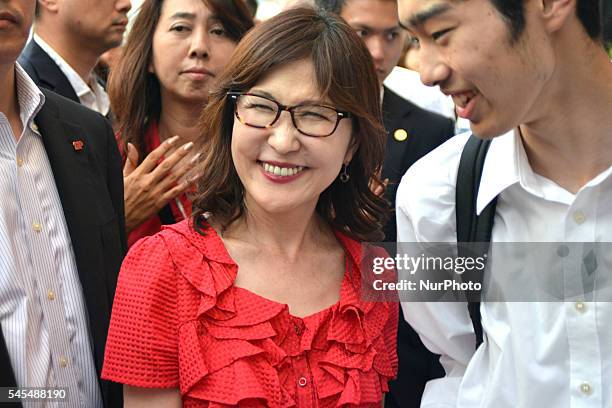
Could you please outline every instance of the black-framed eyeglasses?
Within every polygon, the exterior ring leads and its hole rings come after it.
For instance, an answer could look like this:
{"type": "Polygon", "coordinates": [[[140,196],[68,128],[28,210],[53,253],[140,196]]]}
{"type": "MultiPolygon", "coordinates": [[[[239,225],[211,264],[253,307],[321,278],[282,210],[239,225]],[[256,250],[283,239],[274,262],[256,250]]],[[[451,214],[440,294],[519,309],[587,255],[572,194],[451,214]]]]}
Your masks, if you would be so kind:
{"type": "Polygon", "coordinates": [[[349,112],[339,110],[333,107],[323,105],[309,104],[290,106],[285,106],[270,98],[255,94],[231,91],[226,94],[234,101],[235,113],[236,118],[243,124],[255,128],[270,128],[277,122],[282,111],[286,111],[290,113],[293,125],[302,134],[313,137],[327,137],[334,133],[342,119],[353,117],[349,112]]]}

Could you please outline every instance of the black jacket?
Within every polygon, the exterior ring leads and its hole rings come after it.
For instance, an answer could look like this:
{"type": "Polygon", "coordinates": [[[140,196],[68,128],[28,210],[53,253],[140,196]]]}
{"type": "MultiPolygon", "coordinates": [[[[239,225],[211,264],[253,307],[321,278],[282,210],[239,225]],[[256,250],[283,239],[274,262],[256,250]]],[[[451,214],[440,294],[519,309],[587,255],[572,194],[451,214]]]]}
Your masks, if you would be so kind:
{"type": "MultiPolygon", "coordinates": [[[[404,99],[388,89],[384,87],[383,104],[383,115],[387,138],[386,151],[382,174],[383,179],[389,177],[389,184],[385,196],[394,209],[398,185],[401,179],[411,165],[454,135],[454,124],[452,120],[423,109],[404,99]],[[403,136],[407,136],[404,141],[397,140],[403,136]]],[[[444,371],[438,360],[440,358],[425,348],[418,335],[408,324],[400,313],[398,332],[398,348],[399,368],[397,380],[390,382],[390,392],[386,395],[385,407],[390,408],[418,408],[426,382],[431,379],[444,376],[444,371]]],[[[395,211],[385,227],[385,242],[396,242],[396,230],[395,211]]]]}
{"type": "MultiPolygon", "coordinates": [[[[49,159],[70,235],[88,317],[96,370],[99,378],[103,362],[105,345],[119,269],[127,248],[125,232],[122,171],[121,160],[113,133],[107,120],[97,113],[46,90],[42,90],[45,97],[45,103],[35,119],[49,159]],[[82,141],[82,149],[77,151],[72,144],[76,141],[82,141]]],[[[15,386],[15,380],[4,338],[0,334],[0,386],[15,386]]],[[[122,385],[100,380],[100,385],[105,407],[122,407],[122,385]]]]}
{"type": "MultiPolygon", "coordinates": [[[[386,150],[382,174],[382,179],[389,178],[389,183],[385,196],[394,209],[397,189],[401,179],[411,165],[454,135],[454,122],[450,119],[421,108],[401,97],[385,87],[384,90],[382,107],[384,124],[387,134],[386,150]],[[407,138],[403,141],[397,141],[395,132],[406,132],[407,138]]],[[[385,228],[385,242],[396,242],[396,230],[395,211],[391,217],[385,228]]]]}
{"type": "Polygon", "coordinates": [[[79,99],[67,78],[49,55],[32,39],[26,46],[19,57],[18,62],[36,84],[40,87],[50,90],[75,102],[80,103],[79,99]]]}

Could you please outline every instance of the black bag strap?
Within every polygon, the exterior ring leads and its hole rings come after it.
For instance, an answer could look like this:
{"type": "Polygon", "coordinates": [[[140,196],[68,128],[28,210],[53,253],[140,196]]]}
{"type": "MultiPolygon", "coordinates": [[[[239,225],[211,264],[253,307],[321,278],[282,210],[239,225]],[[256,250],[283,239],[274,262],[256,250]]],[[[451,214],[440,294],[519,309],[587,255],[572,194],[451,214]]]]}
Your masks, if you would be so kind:
{"type": "MultiPolygon", "coordinates": [[[[497,198],[491,201],[478,217],[476,213],[476,201],[486,155],[491,141],[481,139],[471,134],[463,150],[459,165],[456,186],[456,217],[457,243],[490,243],[497,198]]],[[[483,341],[483,331],[480,310],[480,292],[476,300],[472,294],[468,300],[468,310],[476,336],[476,349],[483,341]]],[[[478,251],[488,251],[488,244],[478,247],[478,251]]],[[[466,249],[460,245],[459,250],[460,257],[466,249]]]]}

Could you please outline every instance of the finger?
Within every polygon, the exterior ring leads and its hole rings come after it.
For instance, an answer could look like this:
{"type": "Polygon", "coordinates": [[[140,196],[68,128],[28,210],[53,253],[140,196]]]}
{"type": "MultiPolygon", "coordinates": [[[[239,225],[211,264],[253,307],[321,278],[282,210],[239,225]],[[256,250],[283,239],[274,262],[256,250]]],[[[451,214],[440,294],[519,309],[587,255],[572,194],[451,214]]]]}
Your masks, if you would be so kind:
{"type": "Polygon", "coordinates": [[[125,164],[123,170],[123,176],[126,177],[132,173],[136,169],[138,165],[138,151],[132,143],[127,143],[127,152],[125,164]]]}
{"type": "Polygon", "coordinates": [[[148,154],[139,167],[140,170],[144,173],[149,173],[156,169],[158,164],[160,160],[162,160],[169,150],[175,145],[179,138],[179,136],[175,136],[168,139],[162,143],[155,149],[148,154]]]}
{"type": "Polygon", "coordinates": [[[191,184],[187,182],[183,182],[178,184],[171,188],[162,195],[163,200],[167,202],[177,197],[183,193],[189,190],[191,184]]]}
{"type": "Polygon", "coordinates": [[[194,145],[193,142],[190,142],[177,149],[160,163],[155,168],[151,173],[152,178],[152,182],[156,183],[160,182],[164,178],[171,172],[178,171],[179,167],[176,167],[181,161],[190,152],[194,145]]]}

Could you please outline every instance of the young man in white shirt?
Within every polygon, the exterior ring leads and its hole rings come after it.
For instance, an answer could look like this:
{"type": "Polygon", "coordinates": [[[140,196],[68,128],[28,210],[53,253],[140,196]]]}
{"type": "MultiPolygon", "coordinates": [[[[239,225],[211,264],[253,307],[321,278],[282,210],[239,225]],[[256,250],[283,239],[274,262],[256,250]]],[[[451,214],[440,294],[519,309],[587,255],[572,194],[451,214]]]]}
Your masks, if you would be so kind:
{"type": "MultiPolygon", "coordinates": [[[[437,85],[454,99],[460,116],[469,120],[473,134],[492,140],[484,165],[476,201],[477,214],[497,197],[491,242],[608,242],[612,240],[612,65],[602,46],[598,0],[399,0],[400,21],[420,43],[421,80],[428,85],[437,85]]],[[[612,407],[612,343],[611,302],[572,302],[481,302],[480,307],[485,341],[474,351],[476,340],[466,303],[403,303],[404,316],[419,333],[427,348],[440,355],[447,376],[427,383],[422,407],[612,407]]],[[[397,197],[398,242],[456,242],[455,189],[459,159],[469,135],[455,137],[410,168],[402,180],[397,197]]]]}
{"type": "Polygon", "coordinates": [[[36,84],[82,104],[104,115],[108,115],[110,106],[107,94],[93,71],[101,54],[120,45],[128,22],[127,13],[131,7],[130,0],[38,0],[33,38],[24,50],[19,59],[20,63],[36,84]]]}

